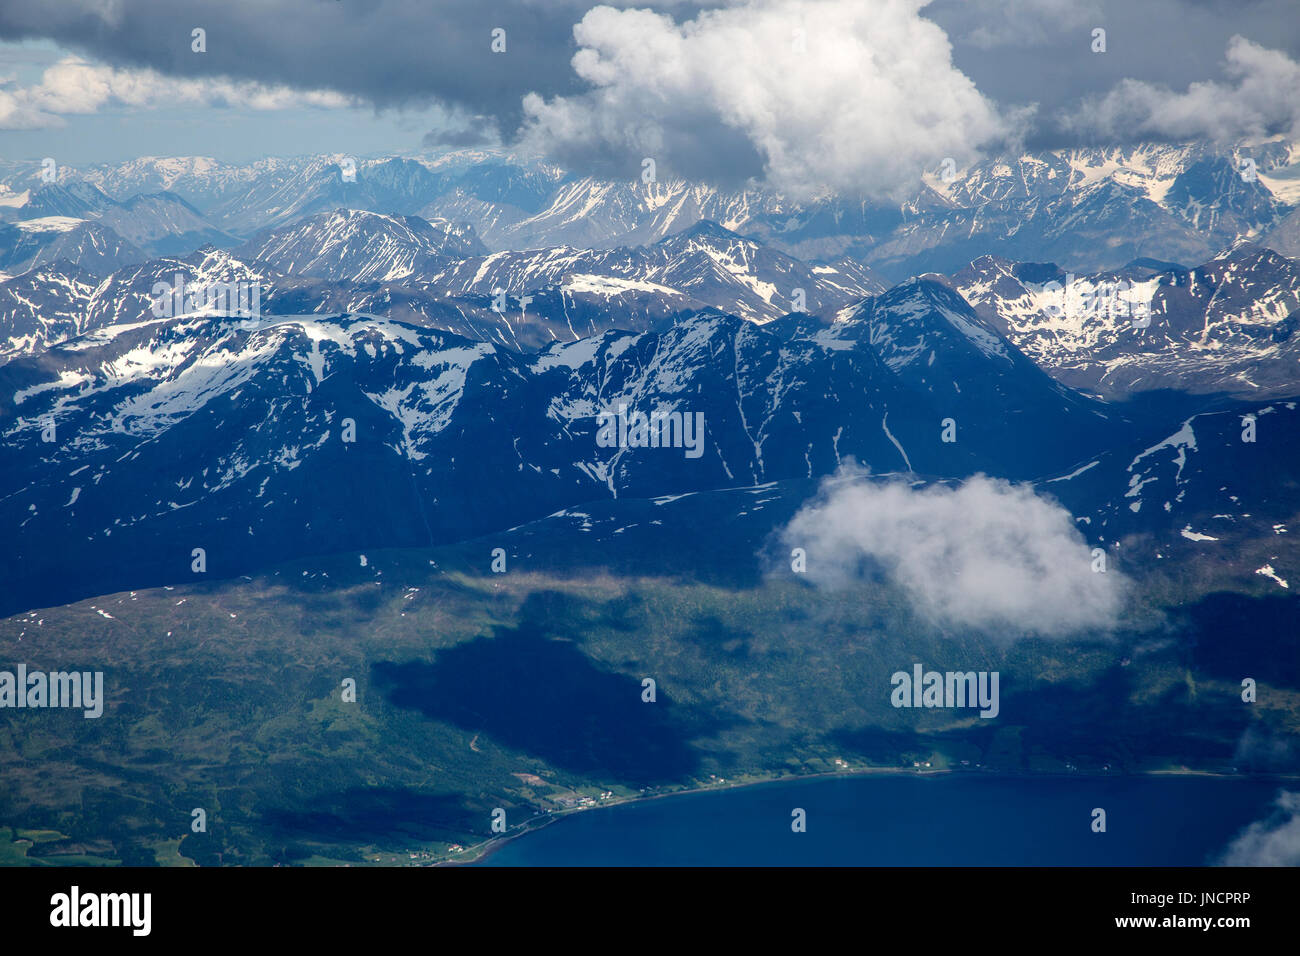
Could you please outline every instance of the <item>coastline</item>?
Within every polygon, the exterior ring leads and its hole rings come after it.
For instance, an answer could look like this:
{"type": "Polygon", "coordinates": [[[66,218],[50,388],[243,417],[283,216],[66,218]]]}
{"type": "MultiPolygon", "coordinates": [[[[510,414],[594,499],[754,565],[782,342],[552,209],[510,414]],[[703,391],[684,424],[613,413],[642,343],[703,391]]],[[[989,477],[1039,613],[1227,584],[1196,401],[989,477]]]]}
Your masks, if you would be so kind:
{"type": "Polygon", "coordinates": [[[1077,771],[1065,773],[1005,772],[979,769],[864,767],[803,774],[786,774],[732,783],[688,787],[670,792],[612,798],[596,806],[574,807],[536,816],[522,824],[518,831],[495,837],[469,847],[456,858],[428,864],[433,867],[456,867],[476,865],[512,842],[539,831],[559,820],[572,815],[651,801],[695,794],[721,793],[726,791],[839,778],[844,779],[871,776],[896,776],[900,777],[962,775],[994,776],[1008,779],[1023,778],[1056,778],[1096,777],[1105,778],[1183,776],[1209,777],[1227,780],[1240,779],[1300,782],[1300,774],[1247,774],[1188,769],[1160,769],[1123,773],[1113,772],[1077,771]]]}

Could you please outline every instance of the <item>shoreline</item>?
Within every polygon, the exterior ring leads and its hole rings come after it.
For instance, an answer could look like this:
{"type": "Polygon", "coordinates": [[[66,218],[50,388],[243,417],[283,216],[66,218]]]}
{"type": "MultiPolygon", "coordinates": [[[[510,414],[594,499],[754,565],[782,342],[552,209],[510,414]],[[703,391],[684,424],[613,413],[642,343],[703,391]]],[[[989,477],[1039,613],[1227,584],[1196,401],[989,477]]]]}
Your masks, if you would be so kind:
{"type": "Polygon", "coordinates": [[[1189,776],[1234,779],[1292,781],[1300,782],[1300,774],[1247,774],[1188,769],[1163,769],[1121,773],[1088,771],[1058,772],[1005,772],[980,769],[865,767],[856,769],[822,771],[806,774],[789,774],[725,784],[689,787],[668,792],[615,798],[594,806],[570,808],[536,816],[522,824],[518,832],[498,836],[467,848],[457,858],[431,863],[430,867],[456,867],[476,865],[512,842],[543,829],[551,824],[571,815],[681,796],[724,792],[729,790],[840,778],[844,779],[871,776],[938,776],[964,774],[1008,778],[1133,777],[1189,776]]]}

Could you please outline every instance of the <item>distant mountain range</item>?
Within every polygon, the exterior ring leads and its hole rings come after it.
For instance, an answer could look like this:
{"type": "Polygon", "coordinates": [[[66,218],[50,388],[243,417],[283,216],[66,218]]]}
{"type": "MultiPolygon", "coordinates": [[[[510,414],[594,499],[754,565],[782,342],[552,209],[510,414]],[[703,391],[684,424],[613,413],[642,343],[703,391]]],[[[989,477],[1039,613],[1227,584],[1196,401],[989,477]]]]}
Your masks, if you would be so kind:
{"type": "Polygon", "coordinates": [[[1296,144],[1280,141],[1228,148],[1153,145],[1046,152],[991,159],[964,170],[918,172],[916,193],[901,204],[841,195],[797,203],[764,189],[727,190],[679,180],[613,182],[569,175],[557,167],[504,152],[466,151],[410,158],[356,159],[340,156],[264,160],[239,166],[202,158],[146,159],[59,171],[59,184],[43,185],[37,163],[0,162],[0,217],[88,216],[103,208],[103,196],[123,204],[138,195],[167,195],[183,200],[201,221],[176,221],[168,227],[168,236],[209,230],[244,238],[342,207],[381,213],[471,223],[489,251],[564,246],[603,249],[650,244],[706,219],[800,259],[819,262],[848,254],[896,282],[923,271],[954,272],[985,253],[1013,260],[1054,261],[1074,271],[1112,269],[1142,256],[1186,264],[1208,259],[1241,238],[1258,240],[1284,254],[1297,254],[1300,175],[1296,144]]]}
{"type": "Polygon", "coordinates": [[[137,194],[119,201],[109,197],[90,182],[73,180],[28,190],[23,204],[0,204],[0,267],[13,274],[59,259],[66,259],[89,271],[104,274],[123,265],[143,260],[149,255],[186,253],[206,244],[230,246],[238,241],[210,224],[195,208],[174,193],[137,194]]]}
{"type": "MultiPolygon", "coordinates": [[[[485,254],[471,228],[359,211],[333,211],[270,231],[230,253],[210,247],[183,257],[151,259],[104,273],[60,259],[0,283],[0,362],[108,324],[150,320],[156,287],[182,281],[192,287],[231,282],[257,284],[262,312],[278,315],[349,313],[375,314],[525,351],[614,329],[639,332],[665,329],[682,316],[711,307],[761,324],[802,312],[832,325],[886,287],[870,269],[847,257],[812,266],[706,221],[649,246],[610,250],[553,249],[485,254]]],[[[1300,263],[1244,241],[1194,269],[1143,259],[1116,270],[1074,275],[1051,263],[1017,263],[985,255],[950,276],[927,275],[958,292],[987,323],[1054,378],[1071,387],[1114,400],[1157,389],[1251,400],[1294,394],[1300,375],[1300,263]],[[1141,307],[1145,321],[1139,324],[1121,306],[1141,307]]]]}

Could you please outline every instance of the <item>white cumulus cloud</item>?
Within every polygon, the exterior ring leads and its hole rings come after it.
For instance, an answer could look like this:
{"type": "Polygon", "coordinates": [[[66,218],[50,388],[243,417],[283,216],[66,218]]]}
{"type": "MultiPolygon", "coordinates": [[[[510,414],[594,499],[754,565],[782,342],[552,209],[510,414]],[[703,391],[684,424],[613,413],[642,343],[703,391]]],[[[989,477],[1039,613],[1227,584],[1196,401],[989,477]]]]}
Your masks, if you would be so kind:
{"type": "Polygon", "coordinates": [[[251,81],[234,81],[221,78],[181,79],[162,75],[153,70],[119,69],[69,55],[43,71],[40,81],[30,86],[0,90],[0,129],[33,129],[63,126],[65,115],[95,113],[107,107],[149,109],[187,107],[230,107],[257,110],[279,110],[304,107],[341,108],[356,105],[353,98],[329,91],[301,91],[282,86],[271,86],[251,81]]]}
{"type": "Polygon", "coordinates": [[[782,534],[786,547],[806,550],[807,576],[818,585],[845,587],[867,574],[882,573],[904,590],[920,615],[947,629],[968,629],[1010,639],[1033,635],[1055,637],[1107,631],[1117,624],[1128,583],[1116,570],[1094,573],[1091,549],[1064,508],[1026,486],[977,475],[956,487],[940,485],[916,488],[904,481],[872,481],[850,466],[823,483],[820,494],[797,513],[782,534]]]}
{"type": "Polygon", "coordinates": [[[1238,835],[1223,854],[1220,863],[1226,866],[1300,866],[1300,792],[1280,791],[1276,801],[1276,811],[1270,818],[1252,823],[1238,835]]]}
{"type": "Polygon", "coordinates": [[[1025,114],[1007,115],[953,65],[949,40],[941,28],[919,15],[926,0],[887,0],[869,5],[855,0],[744,0],[726,8],[701,12],[695,19],[678,24],[671,15],[640,9],[592,8],[573,29],[579,49],[571,61],[574,71],[592,88],[584,94],[547,100],[536,94],[525,96],[523,142],[566,161],[596,155],[622,165],[633,179],[647,156],[674,175],[710,177],[727,163],[756,162],[768,183],[792,195],[810,195],[830,189],[856,194],[900,196],[918,187],[923,172],[937,168],[950,156],[962,166],[981,155],[981,149],[1014,140],[1025,114]]]}
{"type": "Polygon", "coordinates": [[[1085,100],[1078,112],[1062,116],[1062,124],[1070,130],[1117,139],[1155,137],[1185,140],[1204,138],[1219,142],[1236,142],[1277,134],[1300,136],[1300,65],[1283,52],[1270,49],[1236,35],[1228,43],[1224,70],[1229,82],[1207,81],[1191,83],[1184,93],[1140,80],[1125,79],[1103,96],[1085,100]]]}

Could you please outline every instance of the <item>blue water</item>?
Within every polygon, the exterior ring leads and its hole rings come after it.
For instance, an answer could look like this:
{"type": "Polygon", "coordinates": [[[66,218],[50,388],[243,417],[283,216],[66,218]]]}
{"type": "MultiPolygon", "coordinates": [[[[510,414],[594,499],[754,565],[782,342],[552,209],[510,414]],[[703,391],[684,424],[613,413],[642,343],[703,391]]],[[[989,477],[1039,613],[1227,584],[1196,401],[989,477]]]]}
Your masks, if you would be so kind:
{"type": "Polygon", "coordinates": [[[480,864],[496,866],[545,865],[872,865],[893,866],[980,865],[1179,866],[1211,863],[1247,824],[1269,816],[1280,784],[1262,779],[1186,777],[1021,777],[959,774],[927,777],[897,775],[805,780],[669,797],[573,814],[504,845],[480,864]],[[807,832],[791,832],[791,810],[798,807],[807,811],[807,832]],[[1092,809],[1106,809],[1106,833],[1091,831],[1092,809]]]}

